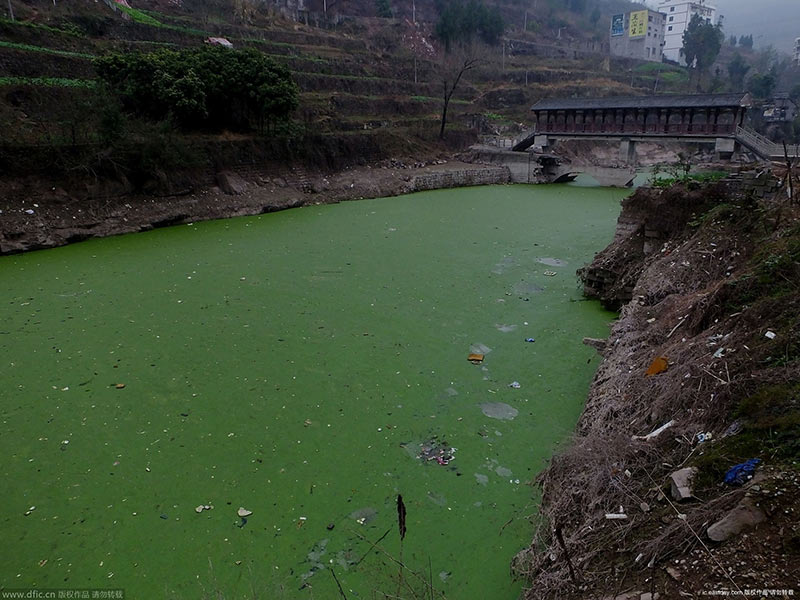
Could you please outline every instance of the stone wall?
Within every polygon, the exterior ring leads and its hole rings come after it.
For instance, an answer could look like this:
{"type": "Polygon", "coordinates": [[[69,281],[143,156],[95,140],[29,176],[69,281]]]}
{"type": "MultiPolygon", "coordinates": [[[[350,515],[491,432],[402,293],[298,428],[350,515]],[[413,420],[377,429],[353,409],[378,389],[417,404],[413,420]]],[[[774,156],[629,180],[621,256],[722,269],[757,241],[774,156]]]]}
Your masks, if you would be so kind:
{"type": "Polygon", "coordinates": [[[485,167],[477,169],[470,169],[443,171],[421,174],[414,177],[410,184],[410,191],[421,191],[437,189],[496,184],[506,184],[510,182],[510,173],[506,167],[485,167]]]}

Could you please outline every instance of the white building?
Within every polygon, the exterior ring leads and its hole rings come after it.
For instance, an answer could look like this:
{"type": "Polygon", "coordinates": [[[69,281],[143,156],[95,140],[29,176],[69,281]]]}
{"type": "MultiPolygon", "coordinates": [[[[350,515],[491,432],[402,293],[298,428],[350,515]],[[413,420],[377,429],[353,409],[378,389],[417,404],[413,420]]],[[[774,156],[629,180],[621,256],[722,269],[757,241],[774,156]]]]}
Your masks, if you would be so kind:
{"type": "Polygon", "coordinates": [[[667,15],[663,52],[664,58],[686,64],[679,52],[683,46],[683,35],[693,16],[697,14],[707,22],[715,25],[718,23],[716,7],[706,3],[706,0],[659,0],[658,11],[667,15]]]}
{"type": "Polygon", "coordinates": [[[620,56],[658,62],[662,62],[666,16],[667,15],[649,9],[620,14],[611,16],[610,45],[610,52],[612,56],[620,56]]]}

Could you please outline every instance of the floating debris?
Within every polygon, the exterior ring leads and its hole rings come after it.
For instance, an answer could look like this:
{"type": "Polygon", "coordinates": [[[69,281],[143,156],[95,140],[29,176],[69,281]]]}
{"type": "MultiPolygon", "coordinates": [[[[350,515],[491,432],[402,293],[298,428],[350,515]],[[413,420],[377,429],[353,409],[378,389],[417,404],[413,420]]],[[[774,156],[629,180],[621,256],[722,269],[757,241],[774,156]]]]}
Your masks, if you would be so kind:
{"type": "Polygon", "coordinates": [[[525,339],[525,342],[530,343],[534,343],[535,341],[536,340],[532,337],[529,337],[525,339]]]}
{"type": "Polygon", "coordinates": [[[765,338],[766,337],[769,339],[775,339],[775,338],[777,334],[771,331],[767,331],[765,334],[765,338]]]}
{"type": "Polygon", "coordinates": [[[548,270],[543,272],[543,275],[550,277],[557,275],[558,274],[554,271],[550,271],[548,270]]]}
{"type": "Polygon", "coordinates": [[[36,506],[31,506],[24,514],[24,516],[29,516],[36,508],[36,506]]]}
{"type": "Polygon", "coordinates": [[[449,464],[455,457],[456,448],[450,447],[446,441],[438,442],[435,438],[421,445],[421,450],[417,457],[426,461],[435,461],[440,465],[444,466],[449,464]]]}
{"type": "Polygon", "coordinates": [[[512,420],[517,416],[519,411],[515,408],[505,403],[483,403],[479,405],[484,415],[488,417],[503,420],[512,420]]]}
{"type": "Polygon", "coordinates": [[[247,517],[253,514],[252,511],[249,510],[243,507],[239,507],[237,511],[237,515],[242,518],[247,517]]]}
{"type": "Polygon", "coordinates": [[[199,505],[195,508],[195,512],[198,513],[202,513],[204,509],[204,505],[199,505]]]}
{"type": "Polygon", "coordinates": [[[114,387],[117,389],[124,389],[126,386],[126,384],[122,383],[116,383],[114,387]]]}
{"type": "Polygon", "coordinates": [[[566,261],[560,259],[547,257],[545,258],[538,258],[537,261],[538,263],[554,267],[562,267],[568,264],[566,261]]]}
{"type": "Polygon", "coordinates": [[[520,389],[521,385],[518,381],[513,381],[507,386],[514,389],[520,389]]]}
{"type": "Polygon", "coordinates": [[[480,364],[484,359],[484,354],[474,353],[470,353],[468,356],[468,361],[469,361],[474,364],[480,364]]]}
{"type": "Polygon", "coordinates": [[[367,524],[374,520],[377,516],[377,512],[374,508],[370,507],[366,507],[355,511],[348,516],[353,519],[358,523],[362,525],[367,524]]]}

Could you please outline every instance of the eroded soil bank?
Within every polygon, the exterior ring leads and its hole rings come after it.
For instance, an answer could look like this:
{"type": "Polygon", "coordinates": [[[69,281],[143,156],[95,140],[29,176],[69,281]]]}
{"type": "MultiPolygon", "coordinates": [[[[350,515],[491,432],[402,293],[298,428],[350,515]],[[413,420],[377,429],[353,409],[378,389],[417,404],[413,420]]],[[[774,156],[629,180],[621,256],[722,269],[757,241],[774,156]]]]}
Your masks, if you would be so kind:
{"type": "Polygon", "coordinates": [[[193,181],[183,173],[179,184],[166,180],[160,187],[172,193],[143,195],[131,193],[118,181],[95,182],[88,178],[79,183],[50,181],[37,176],[0,180],[0,255],[64,245],[90,238],[142,231],[165,226],[229,217],[260,214],[305,205],[336,203],[345,200],[392,196],[429,189],[500,183],[508,182],[508,169],[435,158],[422,161],[389,159],[372,165],[352,167],[331,174],[295,168],[268,175],[257,169],[230,168],[219,171],[209,184],[193,181]]]}
{"type": "Polygon", "coordinates": [[[529,582],[525,598],[596,598],[611,599],[696,598],[731,592],[763,597],[788,597],[800,593],[800,549],[798,453],[800,378],[800,236],[797,207],[788,202],[784,191],[759,200],[758,195],[773,187],[730,182],[701,188],[641,189],[624,201],[615,239],[581,274],[586,293],[622,310],[605,343],[596,340],[604,359],[596,374],[571,448],[556,456],[541,478],[544,519],[530,547],[518,555],[515,568],[529,582]],[[754,471],[742,477],[743,486],[722,482],[731,467],[750,459],[760,459],[754,471]]]}

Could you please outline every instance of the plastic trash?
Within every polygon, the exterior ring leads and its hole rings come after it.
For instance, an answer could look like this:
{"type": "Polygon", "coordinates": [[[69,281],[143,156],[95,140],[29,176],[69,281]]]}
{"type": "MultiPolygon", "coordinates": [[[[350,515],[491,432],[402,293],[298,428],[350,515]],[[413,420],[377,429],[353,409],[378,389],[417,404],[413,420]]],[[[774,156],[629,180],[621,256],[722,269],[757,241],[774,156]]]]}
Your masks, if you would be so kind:
{"type": "Polygon", "coordinates": [[[525,339],[525,342],[531,343],[535,342],[535,339],[533,337],[529,337],[525,339]]]}
{"type": "Polygon", "coordinates": [[[557,275],[557,273],[553,271],[548,270],[543,272],[543,275],[552,277],[553,276],[557,275]]]}
{"type": "Polygon", "coordinates": [[[765,334],[765,338],[766,337],[769,339],[773,339],[776,337],[776,333],[775,333],[771,331],[767,331],[765,334]]]}
{"type": "Polygon", "coordinates": [[[470,353],[468,356],[468,361],[472,362],[473,364],[477,364],[481,363],[484,359],[484,354],[476,353],[470,353]]]}
{"type": "Polygon", "coordinates": [[[726,473],[724,479],[724,483],[731,485],[741,485],[751,478],[757,464],[761,462],[757,457],[731,467],[726,473]]]}
{"type": "Polygon", "coordinates": [[[521,385],[518,381],[514,381],[507,386],[515,389],[519,389],[521,386],[521,385]]]}

